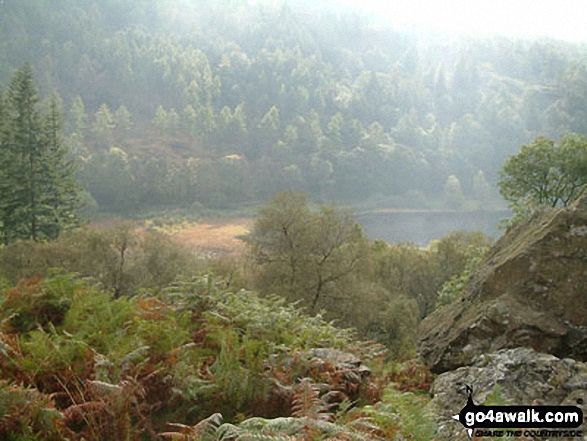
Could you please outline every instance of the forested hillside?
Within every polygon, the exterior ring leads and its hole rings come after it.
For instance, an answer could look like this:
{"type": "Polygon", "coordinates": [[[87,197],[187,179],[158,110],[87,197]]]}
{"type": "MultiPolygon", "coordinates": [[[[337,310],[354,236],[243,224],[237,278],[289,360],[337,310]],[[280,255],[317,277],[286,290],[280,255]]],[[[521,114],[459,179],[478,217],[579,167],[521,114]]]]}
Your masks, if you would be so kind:
{"type": "Polygon", "coordinates": [[[452,418],[466,402],[504,405],[509,398],[543,406],[544,390],[583,406],[584,366],[571,375],[567,358],[563,375],[534,361],[544,359],[528,352],[499,356],[515,374],[493,374],[492,350],[520,345],[586,360],[583,314],[571,306],[583,293],[587,158],[587,45],[546,39],[516,40],[503,37],[462,37],[393,29],[380,17],[367,16],[336,0],[0,0],[0,438],[8,440],[359,440],[454,440],[467,434],[452,418]],[[371,241],[353,214],[423,214],[427,222],[400,221],[424,231],[442,215],[499,214],[507,202],[513,215],[506,235],[497,244],[480,232],[453,231],[426,244],[371,241]],[[434,375],[472,362],[480,355],[485,370],[456,380],[434,375]],[[549,380],[525,374],[537,393],[519,394],[518,373],[532,370],[549,373],[549,380]],[[505,377],[516,383],[500,390],[505,377]]]}
{"type": "Polygon", "coordinates": [[[587,47],[553,40],[530,41],[501,38],[472,39],[411,34],[381,27],[368,17],[305,3],[267,4],[239,1],[190,1],[4,0],[0,6],[0,80],[6,84],[15,69],[30,61],[42,97],[57,89],[63,103],[66,139],[81,162],[79,176],[102,211],[119,212],[168,206],[224,208],[243,202],[264,201],[283,188],[308,191],[316,201],[335,200],[347,203],[371,202],[391,206],[462,208],[465,199],[486,207],[497,202],[497,172],[509,155],[538,135],[557,138],[568,131],[587,133],[587,47]]]}

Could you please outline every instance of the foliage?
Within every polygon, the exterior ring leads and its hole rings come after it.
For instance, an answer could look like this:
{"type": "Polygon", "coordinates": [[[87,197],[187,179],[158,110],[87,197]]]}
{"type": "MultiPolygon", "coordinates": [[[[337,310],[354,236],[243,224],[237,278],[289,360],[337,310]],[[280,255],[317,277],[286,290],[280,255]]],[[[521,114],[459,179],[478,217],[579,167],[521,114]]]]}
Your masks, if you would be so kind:
{"type": "Polygon", "coordinates": [[[587,182],[587,140],[583,135],[573,134],[568,134],[556,142],[543,137],[536,138],[533,143],[524,145],[517,154],[510,156],[502,168],[499,185],[501,194],[511,205],[515,212],[519,214],[528,208],[566,206],[576,194],[579,188],[587,182]]]}
{"type": "Polygon", "coordinates": [[[381,440],[382,431],[367,418],[352,416],[347,412],[348,408],[336,415],[329,410],[332,406],[323,401],[326,396],[320,397],[317,386],[309,378],[303,378],[295,388],[294,401],[294,409],[291,417],[284,417],[268,419],[258,417],[250,418],[236,425],[227,423],[220,425],[221,415],[215,414],[192,427],[180,426],[178,432],[168,432],[161,435],[174,439],[188,439],[180,437],[185,434],[200,436],[203,440],[280,440],[344,440],[381,440]]]}
{"type": "Polygon", "coordinates": [[[405,439],[417,441],[424,441],[432,439],[436,430],[436,426],[431,420],[426,412],[425,407],[428,401],[428,397],[411,392],[406,392],[402,393],[393,388],[393,385],[386,388],[381,401],[373,406],[367,406],[362,409],[358,410],[363,416],[372,420],[374,425],[379,426],[385,435],[385,439],[397,439],[400,435],[405,439]]]}
{"type": "MultiPolygon", "coordinates": [[[[512,402],[503,396],[503,392],[501,386],[497,382],[493,388],[491,392],[484,401],[484,405],[491,406],[508,406],[512,405],[512,402]]],[[[516,439],[516,437],[504,435],[495,439],[502,441],[512,441],[516,439]]],[[[516,430],[523,430],[521,427],[516,430]]]]}
{"type": "Polygon", "coordinates": [[[46,110],[41,114],[38,107],[38,97],[31,66],[26,64],[15,72],[10,82],[6,99],[0,98],[2,110],[0,114],[0,144],[1,148],[0,165],[0,233],[3,243],[7,244],[18,239],[31,239],[35,241],[46,239],[55,239],[61,231],[77,224],[77,211],[80,206],[80,186],[74,178],[75,165],[68,157],[68,150],[61,138],[61,115],[58,95],[52,95],[46,110]]]}
{"type": "Polygon", "coordinates": [[[388,300],[388,303],[374,314],[367,335],[386,345],[394,359],[403,359],[415,356],[416,338],[416,333],[419,322],[419,309],[416,301],[403,295],[399,295],[388,300]]]}
{"type": "Polygon", "coordinates": [[[258,266],[257,286],[264,293],[280,292],[292,300],[300,300],[314,312],[323,305],[328,305],[335,298],[342,300],[341,288],[359,269],[367,244],[359,225],[355,222],[350,213],[333,207],[321,207],[317,213],[312,212],[308,205],[307,196],[289,191],[276,195],[271,202],[262,208],[251,233],[247,238],[251,253],[258,266]]]}
{"type": "Polygon", "coordinates": [[[471,258],[471,254],[476,254],[478,249],[480,251],[488,249],[492,244],[491,240],[479,232],[470,232],[456,231],[445,236],[439,240],[431,244],[431,249],[434,254],[439,266],[441,272],[445,281],[461,273],[466,267],[471,258]]]}
{"type": "Polygon", "coordinates": [[[430,390],[433,380],[430,370],[418,359],[412,359],[401,363],[392,364],[392,369],[390,373],[389,378],[396,388],[401,391],[420,392],[425,392],[430,390]]]}
{"type": "Polygon", "coordinates": [[[127,298],[113,299],[111,294],[85,287],[76,297],[76,301],[72,302],[71,306],[63,322],[63,328],[75,333],[81,341],[85,342],[99,354],[109,354],[116,359],[120,359],[140,347],[140,340],[129,334],[135,313],[135,303],[127,298]]]}
{"type": "Polygon", "coordinates": [[[0,310],[8,317],[4,325],[9,324],[8,328],[18,332],[27,332],[39,327],[44,327],[50,324],[61,324],[71,304],[72,292],[67,278],[56,278],[47,283],[39,277],[29,279],[22,279],[15,288],[5,290],[0,310]]]}
{"type": "Polygon", "coordinates": [[[129,110],[123,105],[116,110],[114,117],[114,122],[116,127],[123,130],[129,130],[132,126],[132,122],[131,118],[132,116],[129,110]]]}
{"type": "Polygon", "coordinates": [[[473,189],[475,197],[479,202],[482,209],[489,203],[491,203],[492,197],[493,189],[491,185],[488,181],[483,171],[479,170],[477,174],[474,176],[473,183],[473,189]]]}
{"type": "MultiPolygon", "coordinates": [[[[386,302],[391,303],[396,302],[406,311],[412,308],[407,304],[415,300],[417,307],[416,314],[418,318],[423,318],[433,310],[436,299],[436,292],[437,286],[445,275],[439,261],[439,255],[434,248],[427,250],[422,249],[412,244],[399,244],[389,245],[377,240],[373,245],[370,258],[373,272],[372,279],[380,285],[387,291],[386,302]]],[[[386,306],[378,310],[387,310],[386,306]]]]}
{"type": "Polygon", "coordinates": [[[479,232],[464,232],[456,231],[430,244],[430,250],[433,254],[441,275],[436,286],[436,300],[434,307],[445,305],[451,302],[463,292],[471,276],[492,244],[491,240],[479,232]]]}
{"type": "Polygon", "coordinates": [[[48,331],[36,330],[21,336],[19,344],[22,358],[18,363],[18,367],[21,371],[38,390],[49,394],[61,391],[67,391],[76,387],[76,383],[82,379],[91,377],[94,370],[94,352],[83,342],[69,336],[58,334],[54,328],[48,331]]]}
{"type": "Polygon", "coordinates": [[[569,131],[585,133],[585,52],[581,45],[549,40],[490,38],[467,40],[422,36],[379,25],[376,20],[339,10],[334,14],[326,9],[325,2],[297,2],[284,6],[272,3],[236,4],[229,8],[183,0],[170,4],[147,0],[125,7],[121,2],[89,0],[77,5],[65,0],[51,5],[41,2],[4,2],[2,10],[0,80],[7,80],[13,69],[32,59],[42,96],[57,88],[67,104],[66,134],[74,152],[85,159],[80,175],[102,211],[131,212],[143,207],[228,206],[267,200],[277,191],[291,188],[309,193],[313,199],[360,203],[367,198],[387,197],[406,205],[423,207],[440,201],[447,206],[496,206],[500,203],[490,190],[498,179],[498,170],[514,148],[541,134],[556,138],[569,131]],[[129,155],[123,168],[115,161],[105,161],[104,152],[116,145],[129,155]],[[108,185],[107,177],[114,177],[124,171],[117,185],[108,185]],[[452,183],[443,202],[443,187],[449,178],[452,183]],[[227,161],[224,157],[234,155],[241,159],[227,161]],[[457,178],[462,195],[453,184],[457,178]]]}
{"type": "Polygon", "coordinates": [[[31,440],[40,439],[38,434],[42,434],[43,439],[50,441],[55,440],[61,440],[66,433],[63,421],[63,416],[55,407],[54,402],[47,396],[32,388],[25,388],[15,385],[10,385],[3,380],[0,384],[0,415],[2,415],[2,423],[0,427],[0,435],[3,439],[10,440],[24,439],[31,440]]]}
{"type": "Polygon", "coordinates": [[[323,308],[325,316],[355,327],[361,335],[385,344],[394,358],[405,359],[415,356],[416,331],[420,320],[432,312],[437,305],[438,294],[443,284],[465,271],[472,271],[474,250],[485,250],[492,242],[481,233],[455,232],[433,243],[425,250],[411,244],[388,245],[380,241],[368,243],[347,212],[330,207],[312,211],[305,195],[293,192],[282,192],[262,208],[251,233],[247,238],[249,251],[247,271],[251,274],[253,285],[264,294],[281,293],[290,301],[298,301],[315,313],[317,306],[323,308]]]}
{"type": "Polygon", "coordinates": [[[472,274],[481,262],[488,249],[487,247],[475,247],[471,246],[466,251],[467,261],[464,268],[460,274],[454,276],[443,284],[438,293],[438,306],[450,304],[462,294],[463,294],[472,274]]]}
{"type": "Polygon", "coordinates": [[[485,400],[484,405],[491,406],[502,406],[511,405],[511,402],[504,397],[503,396],[503,392],[499,383],[496,383],[493,388],[491,392],[485,400]]]}
{"type": "Polygon", "coordinates": [[[196,439],[204,441],[217,439],[216,434],[218,428],[222,423],[222,414],[216,413],[202,420],[193,426],[188,426],[183,424],[171,423],[167,424],[168,428],[176,430],[158,434],[165,439],[168,439],[182,441],[189,441],[196,439]]]}
{"type": "Polygon", "coordinates": [[[64,269],[95,280],[101,284],[105,289],[114,291],[119,295],[135,292],[141,288],[148,289],[160,288],[172,282],[178,276],[196,270],[195,259],[186,248],[167,239],[163,233],[152,231],[142,233],[136,226],[130,223],[115,223],[111,228],[103,229],[82,228],[62,235],[57,241],[36,243],[31,241],[20,241],[0,249],[0,274],[13,283],[24,277],[31,277],[37,274],[47,275],[56,269],[64,269]]]}
{"type": "Polygon", "coordinates": [[[454,175],[450,175],[447,179],[444,185],[444,197],[446,198],[446,202],[448,206],[454,209],[459,208],[463,201],[463,195],[461,185],[459,179],[454,175]]]}
{"type": "Polygon", "coordinates": [[[283,427],[297,427],[296,432],[286,436],[315,434],[325,439],[347,433],[353,439],[371,439],[366,434],[378,430],[367,423],[336,424],[332,410],[347,398],[373,404],[377,397],[376,373],[363,379],[357,366],[335,359],[339,357],[381,362],[381,347],[356,341],[351,331],[339,329],[317,317],[310,317],[278,298],[263,298],[252,292],[229,292],[208,277],[177,282],[158,295],[114,298],[113,293],[104,292],[70,276],[57,276],[50,278],[25,280],[5,293],[0,318],[5,325],[0,337],[0,402],[4,416],[0,422],[0,433],[44,439],[133,439],[140,436],[155,439],[160,432],[164,437],[201,436],[238,432],[242,438],[261,436],[282,436],[283,427]],[[16,328],[10,324],[16,312],[29,314],[26,327],[16,328]],[[219,416],[195,423],[220,410],[228,422],[221,428],[219,416]],[[53,314],[55,304],[68,306],[53,314]],[[179,422],[166,429],[165,422],[179,422]]]}
{"type": "Polygon", "coordinates": [[[103,103],[95,114],[94,117],[94,122],[91,129],[96,141],[101,147],[108,147],[112,139],[113,131],[115,125],[114,118],[108,106],[104,103],[103,103]]]}

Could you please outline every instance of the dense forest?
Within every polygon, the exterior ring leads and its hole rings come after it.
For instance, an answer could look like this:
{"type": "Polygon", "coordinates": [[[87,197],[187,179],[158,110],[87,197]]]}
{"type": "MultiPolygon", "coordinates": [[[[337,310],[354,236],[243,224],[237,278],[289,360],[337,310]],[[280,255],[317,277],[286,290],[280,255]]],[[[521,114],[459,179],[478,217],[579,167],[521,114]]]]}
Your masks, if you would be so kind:
{"type": "MultiPolygon", "coordinates": [[[[495,249],[483,233],[455,231],[424,246],[368,239],[350,208],[407,209],[463,215],[463,211],[513,209],[508,231],[519,231],[541,212],[574,205],[587,180],[587,45],[547,39],[477,38],[394,30],[371,17],[329,1],[261,2],[242,0],[0,0],[0,438],[10,440],[387,440],[432,440],[438,429],[428,409],[433,376],[417,354],[418,326],[435,313],[462,303],[495,249]],[[176,234],[211,213],[224,219],[254,212],[244,235],[231,234],[240,247],[235,253],[208,254],[176,234]]],[[[564,236],[569,242],[586,233],[573,224],[564,236]]],[[[504,404],[499,388],[485,402],[504,404]]],[[[548,290],[532,284],[535,295],[548,290]]]]}
{"type": "Polygon", "coordinates": [[[265,201],[280,189],[308,191],[314,200],[405,207],[479,208],[500,205],[495,187],[499,169],[507,157],[539,134],[555,139],[568,131],[586,133],[585,105],[587,98],[585,46],[553,40],[517,40],[498,37],[476,39],[413,34],[385,28],[356,13],[322,8],[309,2],[289,4],[250,4],[246,2],[138,1],[25,1],[5,0],[0,7],[0,80],[8,81],[15,69],[30,61],[42,97],[56,90],[62,99],[66,139],[81,162],[79,176],[101,211],[129,213],[138,209],[173,206],[226,208],[244,203],[265,201]]]}

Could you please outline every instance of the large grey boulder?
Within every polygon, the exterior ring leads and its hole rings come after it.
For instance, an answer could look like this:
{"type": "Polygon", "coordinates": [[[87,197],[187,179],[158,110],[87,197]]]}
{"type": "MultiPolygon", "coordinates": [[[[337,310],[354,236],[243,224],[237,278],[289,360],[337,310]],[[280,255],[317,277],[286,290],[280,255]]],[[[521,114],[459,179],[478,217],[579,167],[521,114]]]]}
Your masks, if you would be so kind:
{"type": "Polygon", "coordinates": [[[587,407],[582,403],[587,403],[587,365],[570,359],[560,359],[552,355],[538,353],[528,348],[507,349],[478,357],[473,365],[445,373],[437,377],[431,389],[433,397],[427,409],[438,425],[437,440],[468,440],[464,426],[451,418],[465,406],[467,399],[465,385],[473,387],[473,400],[476,405],[567,405],[578,406],[587,416],[587,407]]]}
{"type": "Polygon", "coordinates": [[[434,373],[440,373],[470,364],[479,355],[507,348],[530,347],[540,352],[587,361],[587,195],[583,194],[571,207],[538,214],[505,234],[488,253],[477,272],[473,275],[462,296],[453,303],[437,310],[423,321],[419,330],[418,350],[424,361],[434,373]]]}

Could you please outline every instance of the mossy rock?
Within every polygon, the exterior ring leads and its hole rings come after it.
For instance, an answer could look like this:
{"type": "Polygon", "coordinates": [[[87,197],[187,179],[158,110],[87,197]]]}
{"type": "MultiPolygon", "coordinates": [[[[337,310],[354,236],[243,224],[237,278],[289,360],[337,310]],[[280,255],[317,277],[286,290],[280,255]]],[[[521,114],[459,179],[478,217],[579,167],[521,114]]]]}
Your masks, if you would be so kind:
{"type": "Polygon", "coordinates": [[[564,209],[554,209],[535,214],[524,222],[508,230],[489,252],[466,287],[465,294],[454,303],[437,310],[423,321],[419,330],[419,351],[423,359],[433,372],[439,373],[471,364],[474,358],[481,354],[506,348],[529,347],[541,352],[586,361],[587,355],[587,194],[583,194],[572,205],[564,209]]]}

